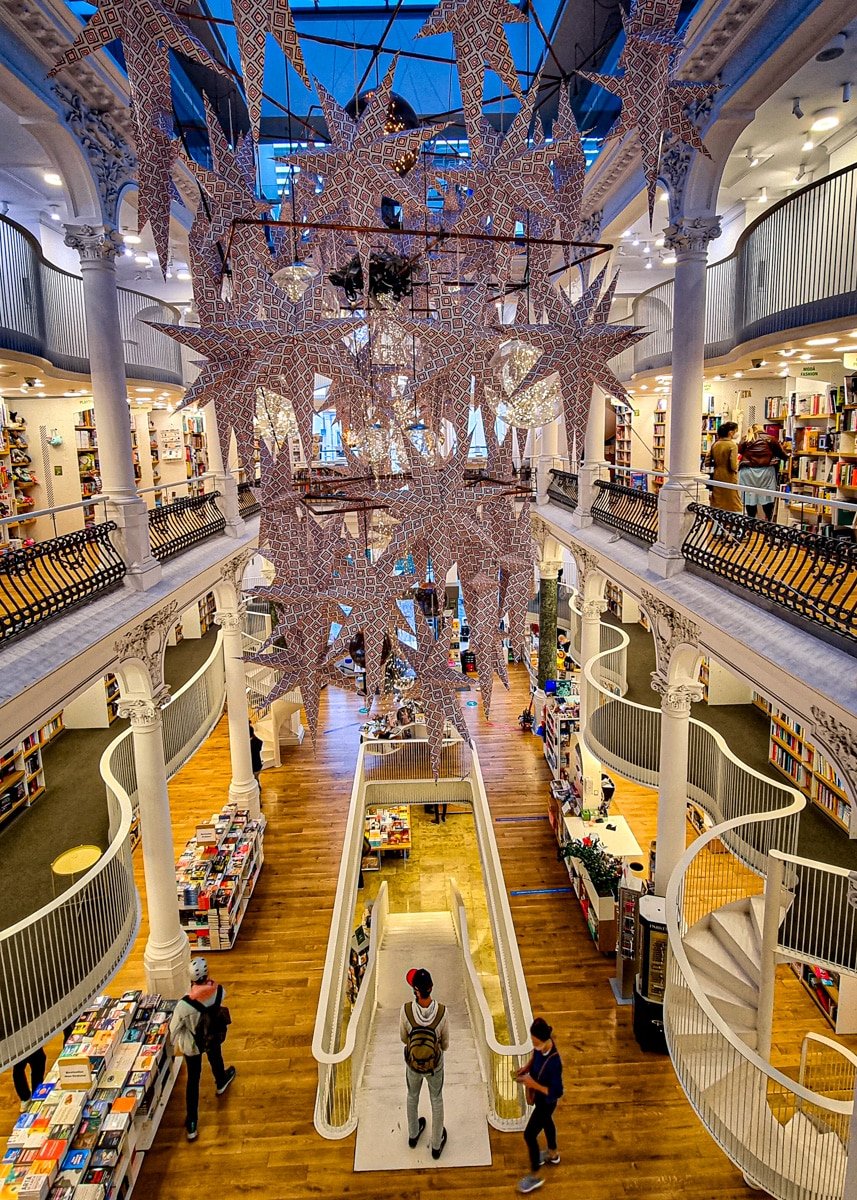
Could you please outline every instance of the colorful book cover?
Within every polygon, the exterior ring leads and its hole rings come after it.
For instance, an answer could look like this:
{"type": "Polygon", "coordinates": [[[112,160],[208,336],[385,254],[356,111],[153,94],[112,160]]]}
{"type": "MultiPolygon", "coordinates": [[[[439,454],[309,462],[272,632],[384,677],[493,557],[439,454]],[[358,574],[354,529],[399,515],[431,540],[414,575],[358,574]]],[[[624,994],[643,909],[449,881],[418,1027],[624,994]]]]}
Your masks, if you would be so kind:
{"type": "Polygon", "coordinates": [[[88,1149],[73,1149],[66,1154],[62,1161],[62,1171],[84,1172],[88,1165],[91,1157],[91,1151],[88,1149]]]}

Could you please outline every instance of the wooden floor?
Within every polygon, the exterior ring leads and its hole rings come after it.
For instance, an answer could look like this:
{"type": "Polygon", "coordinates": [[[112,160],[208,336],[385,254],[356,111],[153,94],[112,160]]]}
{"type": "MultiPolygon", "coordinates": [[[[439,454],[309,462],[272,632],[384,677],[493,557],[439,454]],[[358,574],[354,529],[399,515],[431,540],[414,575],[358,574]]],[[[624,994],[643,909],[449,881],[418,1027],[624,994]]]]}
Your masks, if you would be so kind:
{"type": "MultiPolygon", "coordinates": [[[[199,1194],[229,1200],[251,1195],[281,1200],[307,1196],[436,1200],[440,1197],[508,1197],[527,1166],[521,1135],[490,1132],[494,1164],[490,1168],[353,1175],[353,1137],[337,1143],[320,1139],[311,1124],[316,1081],[311,1039],[361,719],[356,697],[328,687],[323,697],[317,754],[308,742],[288,754],[284,768],[263,774],[263,804],[269,819],[265,867],[234,951],[210,955],[213,975],[227,986],[233,1019],[226,1058],[238,1066],[237,1082],[217,1101],[209,1076],[204,1076],[199,1140],[190,1146],[183,1136],[183,1076],[137,1184],[140,1200],[186,1200],[199,1194]]],[[[632,1036],[630,1007],[617,1008],[608,983],[615,964],[596,952],[574,898],[564,894],[510,898],[534,1012],[549,1017],[565,1061],[566,1094],[557,1118],[563,1162],[547,1176],[546,1191],[584,1200],[743,1199],[753,1195],[701,1126],[680,1090],[668,1058],[641,1052],[632,1036]]],[[[544,814],[548,775],[538,739],[520,733],[515,719],[527,696],[523,668],[515,668],[510,695],[497,686],[491,724],[474,709],[465,710],[477,733],[489,801],[495,817],[544,814]]],[[[225,721],[171,784],[176,848],[226,796],[229,775],[225,721]]],[[[563,886],[568,883],[547,820],[495,825],[507,886],[511,889],[563,886]]],[[[788,1001],[778,1018],[776,1041],[789,1055],[805,1030],[827,1028],[794,979],[785,981],[788,1001]]],[[[644,847],[653,835],[655,815],[651,791],[619,783],[618,804],[644,847]]],[[[141,985],[145,926],[110,991],[141,985]]],[[[17,1107],[8,1073],[0,1078],[0,1132],[11,1128],[17,1107]]]]}

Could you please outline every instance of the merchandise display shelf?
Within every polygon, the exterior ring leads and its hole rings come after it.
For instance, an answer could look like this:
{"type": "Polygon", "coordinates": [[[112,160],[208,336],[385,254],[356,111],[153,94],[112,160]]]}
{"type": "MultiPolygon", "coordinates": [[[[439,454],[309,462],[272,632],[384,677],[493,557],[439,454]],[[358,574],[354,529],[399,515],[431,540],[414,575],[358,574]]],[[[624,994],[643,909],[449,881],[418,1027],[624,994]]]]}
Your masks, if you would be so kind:
{"type": "Polygon", "coordinates": [[[265,822],[264,817],[251,821],[248,811],[229,804],[207,824],[198,826],[196,836],[189,840],[177,863],[176,871],[180,918],[194,952],[229,950],[234,945],[264,862],[263,842],[265,822]]]}
{"type": "Polygon", "coordinates": [[[412,837],[409,806],[373,806],[366,808],[365,831],[372,851],[379,855],[386,852],[402,852],[406,857],[412,847],[412,837]]]}
{"type": "Polygon", "coordinates": [[[857,977],[839,974],[823,967],[803,962],[791,962],[791,968],[814,1003],[837,1034],[843,1035],[857,1033],[857,977]]]}
{"type": "Polygon", "coordinates": [[[571,765],[571,736],[579,731],[579,694],[573,690],[563,702],[552,700],[546,704],[543,717],[544,727],[544,755],[555,780],[569,772],[571,765]]]}
{"type": "Polygon", "coordinates": [[[59,1058],[14,1125],[0,1168],[0,1196],[15,1196],[22,1200],[129,1200],[147,1152],[152,1146],[182,1061],[172,1057],[168,1027],[176,1001],[131,990],[116,1000],[101,995],[79,1016],[59,1058]]]}

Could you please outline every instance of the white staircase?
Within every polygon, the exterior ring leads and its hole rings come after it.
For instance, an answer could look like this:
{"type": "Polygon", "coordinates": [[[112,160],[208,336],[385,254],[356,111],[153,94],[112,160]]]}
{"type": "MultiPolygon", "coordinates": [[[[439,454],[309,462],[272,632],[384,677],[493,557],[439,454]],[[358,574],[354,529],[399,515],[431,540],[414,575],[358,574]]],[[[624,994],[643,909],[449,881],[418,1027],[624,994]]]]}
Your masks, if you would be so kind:
{"type": "MultiPolygon", "coordinates": [[[[302,725],[300,716],[301,704],[300,692],[295,690],[272,702],[268,709],[267,714],[256,721],[254,728],[262,743],[261,753],[263,768],[279,767],[281,763],[281,748],[288,745],[295,746],[301,744],[305,731],[302,725]]],[[[248,667],[248,686],[252,667],[248,667]]],[[[267,667],[258,669],[268,671],[267,667]]]]}
{"type": "MultiPolygon", "coordinates": [[[[718,1053],[707,1033],[675,1033],[671,1050],[676,1069],[704,1122],[724,1146],[740,1127],[741,1140],[758,1166],[746,1173],[756,1179],[769,1179],[773,1170],[779,1179],[775,1195],[802,1200],[807,1194],[827,1200],[841,1200],[847,1153],[836,1133],[825,1126],[820,1114],[782,1111],[776,1117],[777,1101],[786,1099],[768,1090],[765,1079],[747,1063],[742,1063],[727,1053],[718,1053]]],[[[764,896],[754,896],[726,905],[702,918],[681,940],[697,981],[711,1004],[733,1031],[751,1050],[757,1047],[764,896]]]]}
{"type": "Polygon", "coordinates": [[[466,1007],[461,952],[457,944],[451,915],[447,912],[389,914],[378,962],[377,1006],[365,1066],[357,1097],[358,1124],[355,1151],[355,1171],[490,1165],[491,1159],[487,1120],[487,1095],[466,1007]],[[399,1018],[402,1004],[413,998],[405,976],[411,967],[427,967],[434,981],[434,996],[448,1008],[449,1048],[444,1061],[444,1105],[448,1141],[440,1160],[432,1160],[430,1149],[431,1116],[427,1086],[422,1087],[419,1112],[427,1118],[427,1128],[416,1150],[408,1146],[404,1049],[399,1037],[399,1018]]]}

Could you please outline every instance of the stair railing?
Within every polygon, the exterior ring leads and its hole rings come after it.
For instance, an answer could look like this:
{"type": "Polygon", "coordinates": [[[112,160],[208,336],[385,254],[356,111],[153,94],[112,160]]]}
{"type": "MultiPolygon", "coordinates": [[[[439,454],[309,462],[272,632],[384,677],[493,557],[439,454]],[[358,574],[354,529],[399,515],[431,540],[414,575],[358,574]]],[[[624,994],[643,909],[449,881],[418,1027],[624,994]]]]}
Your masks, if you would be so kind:
{"type": "Polygon", "coordinates": [[[849,872],[845,869],[774,850],[772,856],[783,861],[791,899],[777,932],[777,952],[792,960],[798,960],[839,971],[857,973],[857,910],[849,902],[849,872]]]}
{"type": "Polygon", "coordinates": [[[514,1080],[513,1075],[529,1059],[533,1048],[528,1040],[516,1045],[503,1045],[497,1039],[491,1010],[472,957],[468,921],[464,902],[454,877],[448,877],[446,882],[448,903],[451,914],[457,942],[462,954],[465,997],[471,1028],[475,1039],[482,1076],[487,1088],[488,1104],[488,1122],[495,1128],[506,1131],[523,1129],[528,1113],[523,1086],[514,1080]]]}
{"type": "MultiPolygon", "coordinates": [[[[804,1036],[801,1051],[799,1081],[801,1085],[814,1093],[823,1095],[830,1099],[848,1103],[853,1099],[857,1077],[857,1056],[843,1045],[823,1035],[810,1032],[804,1036]]],[[[802,1102],[797,1107],[814,1123],[835,1133],[845,1147],[848,1143],[848,1120],[841,1114],[833,1114],[802,1102]]]]}

